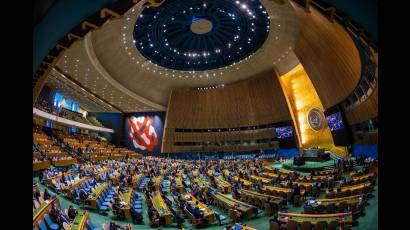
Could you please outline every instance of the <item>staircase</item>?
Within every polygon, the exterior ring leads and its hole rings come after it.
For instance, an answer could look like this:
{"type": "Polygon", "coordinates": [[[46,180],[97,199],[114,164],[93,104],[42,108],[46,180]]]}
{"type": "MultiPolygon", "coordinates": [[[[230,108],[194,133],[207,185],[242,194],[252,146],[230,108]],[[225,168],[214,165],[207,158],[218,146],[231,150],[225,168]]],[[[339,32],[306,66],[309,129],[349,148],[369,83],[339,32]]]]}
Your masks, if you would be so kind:
{"type": "MultiPolygon", "coordinates": [[[[328,153],[329,153],[331,160],[336,161],[336,162],[341,159],[349,159],[354,160],[353,156],[352,158],[344,158],[330,151],[325,151],[328,153]]],[[[334,165],[329,165],[331,166],[326,166],[325,165],[324,170],[332,170],[334,169],[334,165]]],[[[353,161],[353,166],[355,167],[357,166],[356,161],[353,161]]]]}

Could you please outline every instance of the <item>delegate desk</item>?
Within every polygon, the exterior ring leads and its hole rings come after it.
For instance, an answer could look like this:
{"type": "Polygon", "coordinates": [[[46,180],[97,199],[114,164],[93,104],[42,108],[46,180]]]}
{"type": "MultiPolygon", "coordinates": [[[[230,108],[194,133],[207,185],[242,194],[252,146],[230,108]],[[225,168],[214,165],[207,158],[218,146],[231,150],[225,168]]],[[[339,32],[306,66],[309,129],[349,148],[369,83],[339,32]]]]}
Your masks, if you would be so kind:
{"type": "Polygon", "coordinates": [[[72,165],[77,163],[77,159],[76,159],[72,158],[74,159],[71,159],[57,160],[51,162],[55,165],[53,166],[65,166],[72,165]]]}
{"type": "Polygon", "coordinates": [[[355,182],[363,180],[369,180],[371,181],[374,177],[375,174],[373,173],[368,173],[370,174],[361,175],[357,176],[359,175],[354,175],[352,176],[352,180],[355,182]]]}
{"type": "Polygon", "coordinates": [[[39,220],[43,220],[41,221],[45,222],[44,219],[45,214],[49,213],[53,203],[59,206],[60,206],[59,201],[56,197],[51,200],[47,200],[40,205],[33,213],[33,228],[38,228],[38,224],[39,220]]]}
{"type": "Polygon", "coordinates": [[[108,156],[92,156],[90,159],[91,161],[95,163],[96,162],[108,159],[108,156]]]}
{"type": "Polygon", "coordinates": [[[108,184],[106,183],[104,183],[97,187],[94,192],[90,194],[87,200],[88,200],[90,204],[93,209],[97,209],[97,202],[96,202],[98,198],[101,194],[108,186],[108,184]]]}
{"type": "Polygon", "coordinates": [[[322,205],[327,206],[331,204],[338,205],[343,202],[345,202],[349,205],[354,205],[359,204],[363,201],[362,196],[363,195],[356,195],[352,196],[338,198],[326,199],[317,199],[316,202],[319,206],[319,204],[322,205]]]}
{"type": "Polygon", "coordinates": [[[265,186],[261,188],[263,189],[261,190],[274,191],[278,192],[291,193],[291,191],[292,193],[291,188],[287,188],[272,186],[265,186]]]}
{"type": "Polygon", "coordinates": [[[184,191],[184,187],[182,183],[182,176],[179,176],[175,178],[175,183],[177,190],[179,193],[183,193],[184,191]]]}
{"type": "Polygon", "coordinates": [[[42,169],[46,169],[50,168],[51,165],[49,161],[40,161],[38,162],[33,162],[33,171],[42,170],[42,169]]]}
{"type": "MultiPolygon", "coordinates": [[[[353,194],[359,191],[361,191],[371,186],[371,184],[370,182],[366,182],[366,183],[357,184],[355,185],[345,186],[341,187],[341,192],[351,191],[353,194]]],[[[333,192],[329,192],[329,190],[326,190],[326,194],[327,196],[331,194],[338,194],[337,189],[338,188],[334,188],[333,192]]]]}
{"type": "Polygon", "coordinates": [[[259,173],[264,176],[272,179],[276,179],[279,178],[279,174],[278,174],[271,172],[261,172],[263,173],[259,173]]]}
{"type": "MultiPolygon", "coordinates": [[[[210,224],[214,222],[215,220],[215,213],[209,208],[204,204],[198,200],[190,193],[189,193],[184,196],[184,197],[186,201],[190,200],[192,201],[191,204],[192,206],[196,206],[196,203],[198,203],[198,207],[203,213],[203,219],[206,219],[207,223],[210,224]]],[[[185,212],[189,213],[191,219],[195,219],[193,215],[187,210],[185,208],[185,212]]]]}
{"type": "Polygon", "coordinates": [[[131,200],[132,196],[133,188],[129,188],[128,192],[122,194],[121,200],[125,206],[121,207],[122,212],[123,212],[126,219],[131,219],[131,200]]]}
{"type": "Polygon", "coordinates": [[[88,228],[86,228],[87,224],[87,221],[89,217],[89,213],[86,211],[87,212],[77,214],[74,219],[73,221],[70,229],[73,230],[83,230],[88,228]]]}
{"type": "Polygon", "coordinates": [[[206,192],[207,192],[208,188],[210,188],[209,184],[200,178],[198,177],[197,176],[194,180],[194,181],[200,188],[206,192]]]}
{"type": "Polygon", "coordinates": [[[46,157],[60,157],[69,156],[69,154],[65,152],[56,152],[54,153],[46,153],[46,157]]]}
{"type": "Polygon", "coordinates": [[[95,174],[95,178],[98,182],[100,177],[100,176],[106,173],[111,170],[110,168],[106,168],[104,169],[99,172],[95,174]]]}
{"type": "Polygon", "coordinates": [[[161,191],[161,183],[163,179],[163,175],[161,175],[157,177],[154,179],[154,184],[155,188],[157,191],[161,191]]]}
{"type": "Polygon", "coordinates": [[[64,189],[63,192],[69,199],[72,199],[72,191],[76,188],[80,186],[82,184],[86,182],[89,178],[86,176],[70,185],[70,186],[64,189]]]}
{"type": "Polygon", "coordinates": [[[233,207],[233,206],[237,206],[237,209],[241,212],[243,216],[250,217],[254,216],[256,213],[257,208],[254,206],[232,198],[229,196],[219,192],[215,194],[214,195],[215,203],[220,207],[226,210],[227,210],[233,207]]]}
{"type": "Polygon", "coordinates": [[[269,199],[270,201],[270,202],[275,204],[280,208],[286,205],[286,200],[282,197],[274,196],[266,194],[260,193],[253,191],[249,190],[245,190],[241,189],[240,191],[239,189],[239,193],[244,196],[249,197],[253,199],[257,198],[258,199],[264,202],[267,202],[269,199]]]}
{"type": "Polygon", "coordinates": [[[274,167],[270,165],[267,165],[263,167],[263,169],[269,172],[271,172],[275,170],[275,168],[274,167]]]}
{"type": "Polygon", "coordinates": [[[214,177],[215,181],[216,184],[220,192],[221,191],[223,193],[228,193],[232,192],[232,188],[231,184],[220,177],[214,177]]]}
{"type": "Polygon", "coordinates": [[[153,206],[158,213],[160,217],[164,219],[166,225],[167,224],[172,224],[171,213],[160,192],[161,191],[154,191],[152,194],[152,196],[150,198],[153,205],[153,206]]]}
{"type": "Polygon", "coordinates": [[[308,189],[313,187],[313,182],[305,182],[296,181],[292,182],[292,185],[296,184],[297,185],[300,187],[303,186],[303,187],[308,189]]]}
{"type": "MultiPolygon", "coordinates": [[[[56,175],[45,180],[45,184],[50,187],[54,187],[53,183],[51,182],[54,180],[58,180],[62,178],[63,172],[60,172],[60,173],[56,175]]],[[[65,173],[63,174],[66,176],[71,175],[71,170],[65,173]]]]}
{"type": "Polygon", "coordinates": [[[345,213],[327,214],[306,214],[292,213],[288,213],[278,212],[279,220],[282,223],[286,223],[290,220],[292,220],[300,224],[305,221],[312,222],[310,223],[315,224],[318,222],[323,221],[329,223],[335,221],[336,221],[340,224],[351,224],[353,221],[352,212],[345,213]]]}
{"type": "Polygon", "coordinates": [[[253,183],[245,179],[239,178],[238,176],[234,176],[233,179],[235,182],[239,182],[240,181],[247,187],[253,186],[252,185],[253,183]]]}
{"type": "Polygon", "coordinates": [[[295,172],[293,171],[281,168],[279,171],[280,174],[284,174],[287,175],[292,174],[295,172]]]}
{"type": "Polygon", "coordinates": [[[137,188],[138,185],[143,176],[142,174],[140,174],[136,175],[133,179],[132,184],[133,182],[133,188],[137,188]]]}
{"type": "Polygon", "coordinates": [[[262,177],[254,175],[251,175],[250,178],[255,181],[264,183],[265,184],[270,184],[272,181],[273,180],[262,177]]]}

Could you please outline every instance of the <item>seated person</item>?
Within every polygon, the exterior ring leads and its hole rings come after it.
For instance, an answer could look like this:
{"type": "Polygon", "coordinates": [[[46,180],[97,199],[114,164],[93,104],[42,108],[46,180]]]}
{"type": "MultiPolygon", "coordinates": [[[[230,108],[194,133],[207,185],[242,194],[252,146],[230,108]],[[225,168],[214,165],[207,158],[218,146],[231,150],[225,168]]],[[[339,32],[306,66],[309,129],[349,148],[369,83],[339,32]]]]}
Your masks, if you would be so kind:
{"type": "Polygon", "coordinates": [[[125,230],[129,229],[127,227],[123,227],[119,225],[118,226],[115,222],[111,221],[109,225],[109,230],[125,230]]]}
{"type": "Polygon", "coordinates": [[[147,213],[150,219],[152,225],[158,225],[160,220],[159,215],[155,209],[151,206],[150,208],[149,206],[147,213]]]}
{"type": "Polygon", "coordinates": [[[131,216],[134,222],[135,223],[141,225],[145,224],[143,222],[143,218],[142,213],[138,212],[135,212],[134,209],[131,209],[131,216]]]}
{"type": "Polygon", "coordinates": [[[79,196],[81,200],[87,200],[88,198],[88,194],[84,189],[80,189],[79,196]]]}
{"type": "Polygon", "coordinates": [[[41,195],[39,190],[37,189],[33,189],[33,196],[39,203],[39,198],[41,195]]]}
{"type": "Polygon", "coordinates": [[[44,200],[48,200],[52,198],[52,197],[49,193],[47,189],[45,189],[43,195],[44,200]]]}
{"type": "Polygon", "coordinates": [[[68,217],[70,220],[74,220],[75,216],[79,213],[78,212],[72,205],[70,205],[68,211],[67,210],[68,217]]]}
{"type": "Polygon", "coordinates": [[[203,215],[199,209],[198,207],[193,208],[189,203],[188,203],[186,207],[186,208],[194,217],[195,218],[202,218],[203,216],[203,215]]]}
{"type": "Polygon", "coordinates": [[[60,225],[60,227],[64,224],[62,223],[70,224],[70,222],[67,217],[55,203],[53,203],[51,209],[49,213],[50,217],[53,221],[54,222],[60,225]]]}
{"type": "Polygon", "coordinates": [[[124,216],[124,214],[122,210],[123,206],[121,203],[121,201],[117,196],[116,198],[115,196],[114,201],[112,204],[113,211],[117,213],[117,215],[121,215],[124,216]]]}

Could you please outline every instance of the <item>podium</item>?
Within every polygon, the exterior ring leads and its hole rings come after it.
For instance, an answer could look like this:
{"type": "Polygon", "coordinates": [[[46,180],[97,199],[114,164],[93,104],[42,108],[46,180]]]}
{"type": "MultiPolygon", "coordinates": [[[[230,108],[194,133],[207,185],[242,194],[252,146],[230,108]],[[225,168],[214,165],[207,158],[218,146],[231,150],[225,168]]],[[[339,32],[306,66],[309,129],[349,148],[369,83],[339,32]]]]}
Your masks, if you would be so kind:
{"type": "Polygon", "coordinates": [[[330,155],[327,153],[325,153],[325,149],[321,148],[308,148],[303,150],[303,157],[305,161],[321,162],[330,160],[330,155]]]}

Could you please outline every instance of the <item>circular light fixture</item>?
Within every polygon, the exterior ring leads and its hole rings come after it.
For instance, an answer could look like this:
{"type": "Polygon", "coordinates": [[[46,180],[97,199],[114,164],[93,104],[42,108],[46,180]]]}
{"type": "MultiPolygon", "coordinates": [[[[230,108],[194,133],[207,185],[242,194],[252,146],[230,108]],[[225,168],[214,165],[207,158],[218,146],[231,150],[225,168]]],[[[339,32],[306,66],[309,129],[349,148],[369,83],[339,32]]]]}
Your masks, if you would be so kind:
{"type": "Polygon", "coordinates": [[[191,31],[196,34],[204,34],[208,33],[212,30],[213,26],[212,22],[210,20],[206,19],[196,18],[194,17],[193,21],[192,19],[192,23],[190,26],[191,31]]]}

